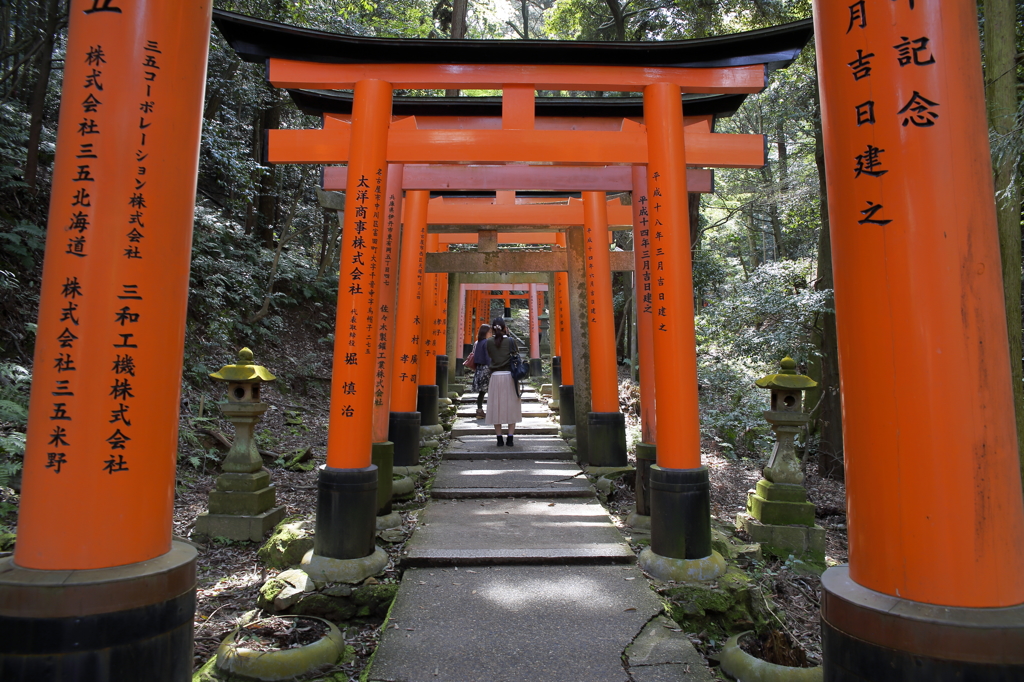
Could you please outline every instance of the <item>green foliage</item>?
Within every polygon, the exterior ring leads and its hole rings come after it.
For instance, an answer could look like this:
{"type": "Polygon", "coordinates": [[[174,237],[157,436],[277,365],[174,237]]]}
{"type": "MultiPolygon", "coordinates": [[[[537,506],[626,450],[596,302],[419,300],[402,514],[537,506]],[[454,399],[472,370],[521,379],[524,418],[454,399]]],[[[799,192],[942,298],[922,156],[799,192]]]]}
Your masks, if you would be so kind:
{"type": "Polygon", "coordinates": [[[0,487],[8,486],[11,480],[21,469],[25,450],[29,395],[31,380],[31,374],[27,368],[13,363],[0,362],[0,487]]]}

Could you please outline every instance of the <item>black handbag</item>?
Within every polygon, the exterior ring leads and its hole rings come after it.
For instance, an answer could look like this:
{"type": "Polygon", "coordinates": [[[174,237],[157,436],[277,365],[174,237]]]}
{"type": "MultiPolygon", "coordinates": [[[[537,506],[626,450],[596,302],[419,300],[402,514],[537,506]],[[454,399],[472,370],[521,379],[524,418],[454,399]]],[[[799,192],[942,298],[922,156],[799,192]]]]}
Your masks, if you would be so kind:
{"type": "Polygon", "coordinates": [[[519,381],[527,377],[529,373],[529,366],[523,362],[518,352],[518,350],[513,344],[510,354],[510,372],[514,381],[519,381]]]}

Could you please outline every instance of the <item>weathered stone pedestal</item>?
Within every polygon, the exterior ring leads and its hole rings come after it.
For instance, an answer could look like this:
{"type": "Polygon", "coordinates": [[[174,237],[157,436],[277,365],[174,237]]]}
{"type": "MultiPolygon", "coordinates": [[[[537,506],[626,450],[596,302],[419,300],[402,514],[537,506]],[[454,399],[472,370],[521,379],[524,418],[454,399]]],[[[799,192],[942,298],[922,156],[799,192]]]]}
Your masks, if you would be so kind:
{"type": "Polygon", "coordinates": [[[810,417],[802,412],[802,392],[817,385],[813,380],[796,372],[796,362],[787,357],[781,361],[781,372],[757,380],[756,386],[771,390],[771,409],[763,413],[776,435],[776,443],[768,463],[764,470],[764,477],[748,495],[747,513],[737,515],[737,525],[772,554],[784,558],[791,555],[820,564],[824,564],[825,530],[815,525],[815,506],[808,501],[803,482],[804,478],[794,444],[795,437],[810,417]]]}
{"type": "Polygon", "coordinates": [[[276,526],[285,517],[285,507],[275,507],[276,491],[267,471],[253,473],[224,473],[218,477],[215,490],[210,493],[209,511],[198,516],[194,533],[208,537],[220,537],[236,540],[260,541],[266,533],[276,526]]]}
{"type": "Polygon", "coordinates": [[[649,530],[651,525],[650,512],[650,489],[651,467],[656,464],[657,449],[655,444],[641,442],[636,445],[635,510],[627,518],[626,524],[638,530],[649,530]]]}
{"type": "Polygon", "coordinates": [[[439,403],[439,387],[435,385],[419,385],[417,395],[417,410],[420,414],[419,445],[423,447],[436,447],[440,444],[437,439],[445,432],[440,424],[439,403]]]}
{"type": "Polygon", "coordinates": [[[259,401],[260,383],[276,379],[265,368],[252,364],[253,354],[248,348],[240,350],[238,363],[226,366],[210,376],[216,380],[228,382],[228,401],[219,405],[224,415],[235,427],[235,440],[222,465],[224,473],[217,478],[216,490],[210,493],[209,511],[200,515],[197,519],[194,533],[199,536],[224,538],[241,541],[258,541],[284,518],[285,507],[276,507],[276,489],[270,482],[270,474],[262,468],[262,460],[253,440],[254,428],[268,408],[267,404],[259,401]]]}

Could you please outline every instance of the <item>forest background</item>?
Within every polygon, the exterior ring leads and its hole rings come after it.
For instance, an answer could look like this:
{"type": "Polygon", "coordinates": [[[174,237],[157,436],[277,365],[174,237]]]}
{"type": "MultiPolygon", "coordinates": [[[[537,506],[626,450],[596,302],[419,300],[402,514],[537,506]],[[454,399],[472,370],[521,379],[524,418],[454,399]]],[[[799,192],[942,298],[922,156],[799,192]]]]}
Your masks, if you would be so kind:
{"type": "MultiPolygon", "coordinates": [[[[773,73],[763,94],[750,96],[734,116],[718,121],[718,131],[765,135],[769,162],[760,170],[716,170],[714,194],[691,196],[691,225],[702,424],[706,445],[730,457],[765,457],[771,444],[762,414],[767,397],[752,384],[789,354],[822,386],[806,400],[814,419],[801,444],[823,475],[842,478],[842,429],[821,124],[813,42],[790,68],[773,73]]],[[[311,339],[319,352],[291,359],[295,365],[328,364],[310,373],[329,376],[340,237],[339,215],[318,203],[316,171],[312,167],[259,165],[266,129],[318,127],[319,119],[300,113],[285,93],[267,86],[260,66],[241,62],[212,28],[198,185],[185,357],[185,394],[210,389],[207,376],[244,344],[258,349],[258,358],[290,353],[295,338],[311,339]]],[[[16,480],[22,456],[67,23],[67,0],[4,0],[0,8],[0,487],[16,480]]],[[[765,27],[811,17],[807,0],[218,0],[216,7],[266,19],[342,33],[385,37],[658,41],[704,37],[765,27]]],[[[1021,174],[1024,151],[1024,0],[982,0],[978,10],[995,177],[1019,431],[1024,434],[1021,361],[1021,174]]],[[[615,311],[622,363],[629,364],[633,295],[627,273],[615,277],[615,311]]],[[[13,522],[14,506],[0,496],[0,525],[13,522]]],[[[615,248],[632,250],[630,233],[618,232],[615,248]]],[[[195,441],[183,443],[183,458],[198,467],[199,459],[188,454],[195,441]]],[[[195,406],[185,404],[185,419],[195,419],[195,406]]],[[[440,92],[397,92],[401,95],[436,95],[440,92]]],[[[464,90],[460,96],[497,94],[464,90]]]]}

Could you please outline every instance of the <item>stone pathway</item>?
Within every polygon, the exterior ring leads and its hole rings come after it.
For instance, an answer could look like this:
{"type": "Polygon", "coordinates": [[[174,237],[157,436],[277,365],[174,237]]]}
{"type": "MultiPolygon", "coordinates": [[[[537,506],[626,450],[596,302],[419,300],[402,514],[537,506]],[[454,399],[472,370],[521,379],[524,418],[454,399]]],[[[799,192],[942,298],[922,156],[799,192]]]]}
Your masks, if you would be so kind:
{"type": "MultiPolygon", "coordinates": [[[[702,681],[715,679],[700,656],[677,626],[661,614],[661,602],[635,564],[635,556],[597,500],[594,491],[550,420],[529,416],[517,427],[514,448],[496,447],[493,428],[471,418],[459,418],[453,429],[453,440],[436,475],[429,501],[407,546],[407,568],[368,675],[369,682],[521,682],[659,682],[671,680],[702,681]]],[[[523,393],[539,403],[535,391],[523,393]]]]}

